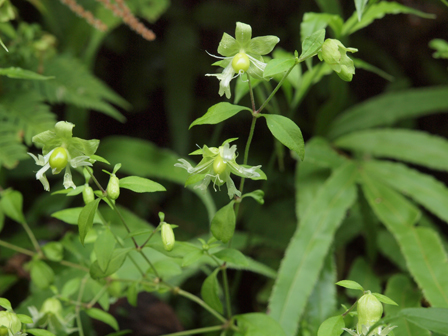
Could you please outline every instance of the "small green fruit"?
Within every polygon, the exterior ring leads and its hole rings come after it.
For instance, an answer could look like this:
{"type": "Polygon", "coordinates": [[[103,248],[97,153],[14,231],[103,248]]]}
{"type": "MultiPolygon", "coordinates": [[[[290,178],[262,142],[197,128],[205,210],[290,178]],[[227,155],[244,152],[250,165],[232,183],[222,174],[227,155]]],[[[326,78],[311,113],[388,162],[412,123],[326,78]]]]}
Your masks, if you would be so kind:
{"type": "Polygon", "coordinates": [[[238,53],[233,57],[232,64],[233,70],[238,73],[242,72],[243,73],[247,71],[249,69],[250,65],[250,61],[248,57],[245,53],[238,53]]]}
{"type": "Polygon", "coordinates": [[[213,165],[213,169],[215,173],[219,175],[224,172],[227,166],[227,164],[226,164],[220,154],[214,160],[213,165]]]}
{"type": "Polygon", "coordinates": [[[82,193],[83,199],[85,204],[87,204],[93,201],[94,201],[95,197],[93,189],[88,185],[85,185],[84,189],[82,193]]]}
{"type": "Polygon", "coordinates": [[[120,193],[119,179],[117,178],[115,174],[112,174],[110,177],[107,187],[107,192],[109,196],[112,200],[116,200],[119,197],[120,193]]]}
{"type": "Polygon", "coordinates": [[[360,333],[362,332],[362,327],[363,325],[368,328],[374,324],[381,319],[383,311],[383,306],[381,302],[372,294],[368,290],[368,293],[362,296],[358,301],[357,307],[358,317],[357,331],[360,333]]]}
{"type": "Polygon", "coordinates": [[[58,174],[61,170],[65,168],[68,162],[68,155],[67,150],[63,147],[59,147],[55,149],[54,149],[53,153],[50,155],[49,162],[50,166],[53,170],[53,174],[58,174]]]}
{"type": "Polygon", "coordinates": [[[175,238],[173,230],[170,224],[164,222],[161,227],[161,232],[162,240],[164,248],[166,251],[170,251],[174,248],[175,238]]]}

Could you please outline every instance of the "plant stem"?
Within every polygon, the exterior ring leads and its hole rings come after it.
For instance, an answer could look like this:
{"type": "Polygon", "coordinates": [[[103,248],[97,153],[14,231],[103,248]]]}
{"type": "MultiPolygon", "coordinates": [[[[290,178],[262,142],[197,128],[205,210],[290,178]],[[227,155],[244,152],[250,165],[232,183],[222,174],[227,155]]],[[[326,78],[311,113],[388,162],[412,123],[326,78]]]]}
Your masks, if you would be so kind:
{"type": "Polygon", "coordinates": [[[82,280],[77,300],[78,304],[77,304],[75,309],[76,315],[76,319],[78,328],[79,336],[84,336],[84,334],[81,321],[80,312],[81,299],[83,294],[84,290],[87,280],[87,274],[82,280]]]}
{"type": "Polygon", "coordinates": [[[297,59],[295,63],[288,71],[287,71],[275,88],[265,101],[261,106],[256,112],[256,114],[259,114],[266,106],[273,97],[278,90],[279,90],[282,85],[284,81],[295,66],[299,63],[297,59]]]}
{"type": "Polygon", "coordinates": [[[90,271],[90,269],[81,265],[76,264],[68,261],[62,260],[58,262],[60,263],[60,264],[65,266],[79,269],[83,271],[88,272],[90,271]]]}
{"type": "Polygon", "coordinates": [[[101,289],[95,296],[87,305],[86,307],[89,309],[90,308],[101,298],[109,286],[110,285],[106,284],[101,289]]]}
{"type": "Polygon", "coordinates": [[[16,251],[30,256],[34,256],[36,253],[32,251],[22,248],[18,246],[14,245],[2,240],[0,240],[0,246],[4,246],[5,247],[16,251]]]}
{"type": "Polygon", "coordinates": [[[198,297],[192,294],[181,289],[175,289],[175,293],[176,293],[189,299],[197,303],[212,314],[213,315],[219,320],[224,323],[227,323],[227,320],[219,313],[198,297]]]}
{"type": "Polygon", "coordinates": [[[230,298],[229,285],[228,280],[225,263],[221,266],[221,267],[223,278],[223,284],[225,296],[227,311],[227,316],[229,320],[232,316],[231,303],[230,298]]]}
{"type": "Polygon", "coordinates": [[[347,311],[342,314],[343,319],[355,306],[357,302],[357,300],[347,311]]]}
{"type": "Polygon", "coordinates": [[[210,332],[217,331],[224,329],[224,327],[220,325],[220,326],[207,327],[195,329],[184,331],[173,333],[162,335],[165,336],[182,336],[198,334],[210,332]]]}
{"type": "Polygon", "coordinates": [[[253,89],[251,85],[250,76],[247,74],[249,89],[250,96],[252,108],[253,113],[257,112],[256,111],[255,102],[253,91],[253,89]]]}
{"type": "Polygon", "coordinates": [[[36,251],[39,255],[43,256],[43,253],[34,235],[34,234],[26,222],[27,221],[24,221],[21,223],[29,237],[36,251]]]}

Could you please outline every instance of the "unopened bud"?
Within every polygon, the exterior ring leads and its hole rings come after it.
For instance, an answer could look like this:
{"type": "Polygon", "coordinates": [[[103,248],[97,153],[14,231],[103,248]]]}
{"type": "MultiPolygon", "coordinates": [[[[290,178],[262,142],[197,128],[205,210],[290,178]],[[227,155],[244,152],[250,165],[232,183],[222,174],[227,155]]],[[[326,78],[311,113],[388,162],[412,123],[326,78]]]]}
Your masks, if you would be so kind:
{"type": "Polygon", "coordinates": [[[358,301],[357,307],[358,319],[357,329],[358,333],[362,333],[362,327],[363,325],[368,329],[377,322],[381,319],[383,311],[383,306],[381,302],[372,294],[368,290],[368,293],[362,296],[358,301]]]}
{"type": "Polygon", "coordinates": [[[163,223],[161,227],[161,233],[163,245],[166,251],[170,251],[174,248],[175,238],[173,230],[170,224],[166,223],[163,223]]]}
{"type": "Polygon", "coordinates": [[[117,178],[115,174],[112,174],[110,177],[107,187],[107,192],[109,196],[112,200],[116,200],[119,197],[120,193],[119,179],[117,178]]]}
{"type": "Polygon", "coordinates": [[[95,198],[93,190],[90,186],[86,184],[82,193],[84,203],[87,204],[93,201],[94,201],[95,198]]]}
{"type": "MultiPolygon", "coordinates": [[[[21,322],[15,313],[7,311],[0,311],[0,329],[2,326],[1,332],[5,333],[4,332],[6,328],[7,333],[9,330],[13,335],[20,331],[22,326],[21,322]]],[[[8,333],[5,334],[8,335],[8,333]]]]}

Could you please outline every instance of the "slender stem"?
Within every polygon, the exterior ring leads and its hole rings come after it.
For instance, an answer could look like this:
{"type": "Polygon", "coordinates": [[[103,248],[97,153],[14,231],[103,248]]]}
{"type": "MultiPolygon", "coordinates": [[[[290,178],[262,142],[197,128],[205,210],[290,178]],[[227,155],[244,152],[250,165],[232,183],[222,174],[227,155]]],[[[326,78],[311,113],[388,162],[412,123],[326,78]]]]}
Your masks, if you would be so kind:
{"type": "Polygon", "coordinates": [[[247,74],[249,89],[250,96],[251,102],[253,113],[257,112],[256,111],[255,102],[253,91],[253,89],[251,85],[250,76],[247,74]]]}
{"type": "MultiPolygon", "coordinates": [[[[138,249],[138,251],[148,264],[158,279],[160,276],[156,269],[152,263],[149,259],[144,253],[141,249],[138,249]]],[[[166,283],[169,287],[173,287],[172,286],[166,283]]]]}
{"type": "Polygon", "coordinates": [[[95,296],[87,305],[87,308],[91,308],[103,295],[109,286],[110,285],[106,284],[101,289],[95,296]]]}
{"type": "Polygon", "coordinates": [[[357,302],[357,300],[349,309],[342,314],[342,317],[345,317],[355,306],[357,302]]]}
{"type": "Polygon", "coordinates": [[[0,246],[4,246],[5,247],[16,251],[30,256],[34,256],[36,253],[32,251],[22,248],[18,246],[14,245],[2,240],[0,240],[0,246]]]}
{"type": "Polygon", "coordinates": [[[181,289],[175,289],[174,291],[178,294],[187,298],[197,303],[212,314],[213,315],[219,320],[224,323],[227,323],[227,320],[219,313],[198,297],[192,294],[181,289]]]}
{"type": "Polygon", "coordinates": [[[34,235],[34,234],[25,221],[24,221],[21,223],[29,237],[36,251],[39,255],[43,255],[43,253],[34,235]]]}
{"type": "Polygon", "coordinates": [[[84,336],[83,328],[82,326],[80,314],[81,299],[83,294],[84,290],[87,280],[87,274],[82,280],[77,300],[78,304],[77,304],[75,309],[76,315],[76,319],[78,328],[79,336],[84,336]]]}
{"type": "Polygon", "coordinates": [[[232,312],[231,305],[230,296],[228,279],[226,269],[225,263],[224,263],[221,269],[222,271],[223,280],[223,284],[225,296],[226,303],[227,309],[227,316],[229,320],[232,316],[232,312]]]}
{"type": "Polygon", "coordinates": [[[164,336],[182,336],[198,334],[210,332],[217,331],[224,329],[224,326],[220,326],[207,327],[195,329],[184,331],[167,334],[163,335],[164,336]]]}
{"type": "Polygon", "coordinates": [[[158,229],[160,225],[160,222],[159,224],[153,231],[144,243],[140,245],[140,248],[143,248],[149,241],[158,230],[158,229]]]}
{"type": "Polygon", "coordinates": [[[81,265],[70,262],[68,261],[62,260],[58,262],[60,263],[60,264],[65,266],[79,269],[86,272],[90,272],[90,269],[81,265]]]}
{"type": "Polygon", "coordinates": [[[298,63],[298,61],[296,61],[296,63],[288,70],[280,81],[275,88],[262,105],[256,112],[257,114],[261,112],[266,106],[273,97],[278,90],[279,90],[282,85],[284,81],[292,70],[298,63]]]}

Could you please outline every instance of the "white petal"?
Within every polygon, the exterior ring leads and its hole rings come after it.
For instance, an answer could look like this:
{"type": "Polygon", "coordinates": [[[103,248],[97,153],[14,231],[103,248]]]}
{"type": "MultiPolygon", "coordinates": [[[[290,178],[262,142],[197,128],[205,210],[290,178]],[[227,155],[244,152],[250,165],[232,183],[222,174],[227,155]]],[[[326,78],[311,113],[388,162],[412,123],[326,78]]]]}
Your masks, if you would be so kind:
{"type": "Polygon", "coordinates": [[[353,336],[358,336],[358,334],[353,330],[351,330],[346,328],[342,328],[343,330],[347,332],[353,336]]]}
{"type": "Polygon", "coordinates": [[[241,197],[241,192],[236,188],[234,183],[229,174],[227,177],[226,182],[227,187],[228,191],[229,198],[232,199],[234,195],[237,195],[239,197],[241,197]]]}
{"type": "Polygon", "coordinates": [[[226,163],[235,159],[236,158],[236,154],[235,153],[237,148],[235,144],[231,147],[230,148],[229,143],[225,143],[223,147],[222,154],[223,161],[226,163]]]}
{"type": "Polygon", "coordinates": [[[206,190],[211,180],[211,176],[209,175],[207,175],[202,181],[201,183],[194,186],[194,189],[206,190]]]}
{"type": "Polygon", "coordinates": [[[40,180],[47,170],[51,168],[50,167],[49,163],[45,164],[36,174],[36,179],[40,180]]]}
{"type": "Polygon", "coordinates": [[[73,183],[72,179],[72,175],[70,169],[71,168],[67,165],[65,174],[64,175],[64,180],[63,184],[65,189],[67,189],[71,187],[74,189],[76,189],[76,185],[73,183]]]}
{"type": "Polygon", "coordinates": [[[202,173],[209,168],[213,163],[213,158],[210,158],[210,160],[207,159],[205,162],[195,167],[192,167],[192,166],[189,162],[184,159],[177,159],[182,163],[177,163],[173,166],[186,169],[188,173],[193,174],[197,174],[202,173]]]}
{"type": "Polygon", "coordinates": [[[50,186],[45,174],[40,178],[39,179],[42,184],[44,188],[44,190],[49,191],[50,191],[50,186]]]}
{"type": "Polygon", "coordinates": [[[79,156],[70,160],[70,165],[74,168],[75,168],[82,166],[92,166],[92,165],[88,160],[91,158],[88,156],[79,156]]]}
{"type": "Polygon", "coordinates": [[[259,69],[259,70],[264,71],[264,68],[265,70],[267,64],[263,62],[258,60],[251,56],[247,54],[247,55],[252,63],[259,69]]]}

